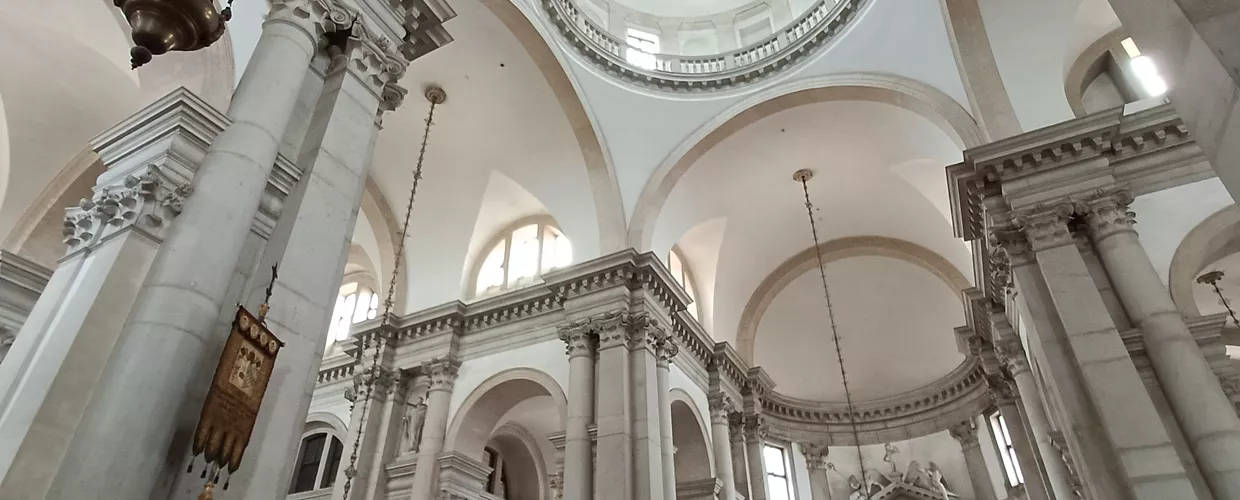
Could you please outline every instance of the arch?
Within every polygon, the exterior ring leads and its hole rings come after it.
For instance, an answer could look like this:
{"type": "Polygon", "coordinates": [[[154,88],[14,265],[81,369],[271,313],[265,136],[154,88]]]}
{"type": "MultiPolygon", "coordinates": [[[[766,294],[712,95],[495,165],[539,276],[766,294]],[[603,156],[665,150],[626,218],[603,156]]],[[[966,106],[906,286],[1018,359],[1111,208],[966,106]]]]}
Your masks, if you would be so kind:
{"type": "Polygon", "coordinates": [[[348,434],[347,427],[342,419],[334,414],[327,412],[313,412],[307,415],[305,426],[302,437],[317,430],[328,430],[343,440],[348,434]]]}
{"type": "Polygon", "coordinates": [[[360,208],[370,223],[378,245],[379,259],[377,270],[381,275],[375,276],[378,288],[373,288],[384,297],[387,293],[392,270],[397,268],[397,262],[400,261],[399,272],[395,284],[395,292],[392,312],[399,315],[404,314],[408,289],[407,268],[404,262],[405,256],[396,254],[396,245],[400,235],[400,222],[392,211],[391,206],[374,179],[373,175],[367,175],[360,208]]]}
{"type": "Polygon", "coordinates": [[[623,249],[625,245],[625,217],[619,186],[610,156],[606,152],[604,137],[594,127],[592,117],[581,101],[576,82],[565,70],[559,55],[551,50],[547,42],[549,35],[542,34],[521,9],[509,0],[478,0],[500,20],[519,41],[549,85],[573,131],[582,155],[591,185],[598,223],[600,255],[623,249]]]}
{"type": "MultiPolygon", "coordinates": [[[[880,236],[855,236],[826,241],[819,246],[824,264],[851,257],[866,256],[880,256],[901,260],[922,268],[938,278],[955,294],[971,286],[969,280],[954,266],[940,255],[924,247],[905,240],[880,236]]],[[[764,279],[755,290],[743,311],[737,331],[737,350],[742,359],[749,363],[753,363],[755,339],[759,324],[767,309],[782,290],[798,277],[817,266],[816,250],[811,247],[795,255],[783,263],[764,279]]]]}
{"type": "Polygon", "coordinates": [[[677,482],[697,480],[714,477],[715,463],[711,442],[709,422],[704,419],[692,398],[686,391],[680,388],[673,388],[670,392],[673,434],[673,442],[676,452],[675,461],[677,482]]]}
{"type": "Polygon", "coordinates": [[[1078,55],[1065,74],[1064,87],[1066,99],[1075,116],[1080,117],[1087,115],[1083,100],[1085,90],[1089,84],[1105,70],[1103,56],[1119,45],[1122,40],[1127,37],[1126,32],[1121,28],[1114,30],[1095,41],[1087,47],[1078,55]]]}
{"type": "Polygon", "coordinates": [[[457,410],[445,439],[447,450],[461,452],[479,460],[483,447],[492,435],[501,417],[519,403],[532,397],[549,396],[555,401],[561,429],[564,425],[567,409],[567,399],[559,384],[549,375],[544,372],[530,368],[512,368],[491,376],[476,387],[457,410]]]}
{"type": "Polygon", "coordinates": [[[499,451],[505,456],[506,462],[509,457],[514,456],[528,460],[532,470],[518,469],[517,474],[523,476],[530,475],[530,483],[521,482],[517,491],[510,491],[507,497],[513,500],[540,499],[549,498],[547,479],[550,473],[545,451],[535,436],[526,428],[515,422],[509,421],[500,426],[491,436],[491,441],[499,446],[499,451]]]}
{"type": "Polygon", "coordinates": [[[1240,207],[1233,204],[1212,214],[1192,229],[1176,248],[1169,268],[1168,283],[1173,301],[1185,316],[1201,316],[1192,292],[1196,276],[1208,265],[1232,253],[1240,252],[1240,207]]]}
{"type": "Polygon", "coordinates": [[[628,236],[629,245],[643,251],[650,249],[655,222],[676,183],[706,153],[729,137],[747,126],[784,110],[816,103],[839,101],[864,101],[890,104],[920,115],[936,125],[962,149],[981,145],[986,142],[978,124],[960,104],[938,89],[915,80],[900,76],[870,73],[849,73],[811,78],[771,87],[740,101],[701,127],[672,151],[651,176],[636,203],[628,236]]]}
{"type": "MultiPolygon", "coordinates": [[[[524,217],[505,225],[502,229],[490,236],[474,257],[473,261],[467,263],[469,271],[466,275],[468,280],[464,285],[463,296],[470,300],[506,292],[525,286],[519,284],[514,287],[507,286],[507,279],[497,292],[488,291],[478,294],[477,287],[481,271],[486,262],[490,252],[498,246],[511,238],[516,230],[529,225],[539,225],[538,233],[540,248],[538,267],[534,275],[535,283],[541,278],[541,274],[556,268],[542,269],[541,252],[546,249],[542,227],[552,228],[557,233],[567,239],[571,247],[571,240],[560,228],[553,217],[546,214],[524,217]]],[[[511,248],[507,248],[506,253],[511,252],[511,248]]]]}

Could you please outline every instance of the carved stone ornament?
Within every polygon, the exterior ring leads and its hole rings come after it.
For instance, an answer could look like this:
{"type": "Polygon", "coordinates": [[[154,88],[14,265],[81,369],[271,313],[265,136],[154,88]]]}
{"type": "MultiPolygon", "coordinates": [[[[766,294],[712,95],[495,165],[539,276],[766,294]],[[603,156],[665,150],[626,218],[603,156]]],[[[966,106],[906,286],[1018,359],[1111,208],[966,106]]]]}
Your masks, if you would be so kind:
{"type": "Polygon", "coordinates": [[[164,176],[158,166],[150,165],[143,170],[127,176],[117,185],[98,187],[91,199],[82,199],[77,206],[67,209],[63,229],[64,241],[70,253],[92,246],[105,237],[128,228],[137,228],[157,239],[162,239],[172,219],[181,213],[185,199],[193,193],[190,185],[175,185],[164,176]]]}
{"type": "Polygon", "coordinates": [[[1011,268],[1032,264],[1035,259],[1028,241],[1023,232],[1019,230],[1010,228],[991,228],[988,235],[988,245],[991,250],[992,265],[996,260],[1001,261],[1008,273],[1011,268]]]}
{"type": "Polygon", "coordinates": [[[443,357],[430,361],[425,365],[424,370],[430,381],[429,391],[451,391],[454,385],[455,380],[458,374],[461,363],[459,359],[454,356],[443,357]]]}
{"type": "Polygon", "coordinates": [[[734,406],[733,402],[730,397],[720,392],[716,392],[708,395],[708,405],[710,412],[712,424],[729,424],[729,415],[733,412],[734,406]]]}
{"type": "Polygon", "coordinates": [[[659,345],[667,336],[666,330],[647,314],[627,314],[622,317],[620,322],[626,336],[627,346],[631,350],[649,349],[656,352],[659,345]]]}
{"type": "Polygon", "coordinates": [[[1122,232],[1134,232],[1133,226],[1135,222],[1135,214],[1127,210],[1133,199],[1132,194],[1125,190],[1099,191],[1093,197],[1076,203],[1077,212],[1083,214],[1093,237],[1100,240],[1122,232]]]}
{"type": "Polygon", "coordinates": [[[1034,252],[1075,243],[1074,239],[1068,225],[1070,218],[1075,212],[1074,205],[1066,201],[1048,206],[1040,206],[1015,214],[1014,219],[1017,224],[1024,232],[1029,241],[1034,252]]]}
{"type": "Polygon", "coordinates": [[[559,331],[559,337],[566,345],[566,355],[571,358],[578,356],[593,356],[598,336],[597,332],[587,326],[583,326],[579,325],[574,327],[570,325],[570,327],[562,327],[559,331]]]}
{"type": "Polygon", "coordinates": [[[829,445],[825,443],[801,443],[800,447],[805,458],[808,469],[820,469],[824,470],[828,468],[829,445]]]}
{"type": "Polygon", "coordinates": [[[769,424],[762,415],[756,414],[746,414],[744,421],[744,427],[747,440],[752,441],[765,441],[769,431],[769,424]]]}
{"type": "Polygon", "coordinates": [[[739,443],[745,440],[744,414],[738,411],[733,411],[728,414],[728,421],[731,441],[734,443],[739,443]]]}
{"type": "Polygon", "coordinates": [[[671,360],[679,353],[679,347],[674,337],[670,335],[664,334],[658,338],[655,348],[655,352],[657,357],[657,362],[659,366],[665,367],[669,365],[671,360]]]}
{"type": "Polygon", "coordinates": [[[290,24],[303,30],[316,40],[322,41],[328,31],[334,31],[335,23],[329,24],[329,17],[333,7],[333,2],[328,0],[271,0],[271,7],[266,22],[281,22],[290,24]]]}
{"type": "Polygon", "coordinates": [[[977,429],[972,420],[964,420],[953,425],[949,429],[950,435],[958,441],[964,449],[972,446],[976,446],[978,443],[977,429]]]}
{"type": "Polygon", "coordinates": [[[997,405],[1004,406],[1015,404],[1019,398],[1019,394],[1011,380],[996,376],[997,377],[989,377],[988,382],[993,396],[997,405]]]}

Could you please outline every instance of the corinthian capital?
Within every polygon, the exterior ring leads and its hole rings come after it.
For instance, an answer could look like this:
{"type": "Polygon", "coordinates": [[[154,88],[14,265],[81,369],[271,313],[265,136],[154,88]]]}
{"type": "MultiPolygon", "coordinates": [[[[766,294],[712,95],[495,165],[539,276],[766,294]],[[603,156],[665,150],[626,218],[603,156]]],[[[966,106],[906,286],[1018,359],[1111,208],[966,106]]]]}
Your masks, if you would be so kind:
{"type": "Polygon", "coordinates": [[[430,382],[429,391],[451,391],[460,368],[460,360],[453,355],[428,361],[424,366],[424,370],[430,382]]]}
{"type": "Polygon", "coordinates": [[[1070,219],[1074,212],[1072,204],[1064,202],[1048,206],[1040,206],[1015,214],[1014,221],[1024,232],[1034,252],[1075,243],[1068,224],[1070,219]]]}
{"type": "Polygon", "coordinates": [[[950,435],[960,443],[962,447],[976,446],[978,442],[977,429],[972,420],[964,420],[953,425],[949,429],[950,435]]]}
{"type": "Polygon", "coordinates": [[[669,334],[664,334],[658,338],[655,348],[655,352],[657,359],[658,366],[668,366],[670,362],[679,352],[679,348],[674,336],[669,334]]]}
{"type": "Polygon", "coordinates": [[[69,253],[92,246],[108,235],[132,228],[137,229],[157,239],[161,239],[175,217],[181,213],[185,200],[193,193],[189,184],[176,184],[156,165],[149,165],[111,184],[97,187],[91,199],[83,198],[77,207],[67,208],[62,233],[69,253]]]}
{"type": "Polygon", "coordinates": [[[597,334],[594,329],[590,328],[589,324],[575,323],[559,328],[559,338],[566,343],[566,354],[571,358],[578,356],[593,356],[597,339],[597,334]]]}
{"type": "Polygon", "coordinates": [[[828,462],[829,446],[825,443],[801,443],[800,447],[806,460],[807,467],[810,469],[818,469],[825,470],[828,466],[828,462]]]}
{"type": "Polygon", "coordinates": [[[327,0],[271,0],[271,9],[265,23],[286,23],[302,29],[318,43],[322,42],[327,31],[334,31],[337,19],[332,19],[333,11],[340,22],[348,22],[348,16],[342,9],[336,8],[327,0]]]}
{"type": "Polygon", "coordinates": [[[1127,209],[1133,200],[1131,193],[1126,190],[1116,190],[1107,192],[1100,191],[1094,196],[1077,203],[1077,212],[1084,214],[1091,234],[1097,241],[1115,234],[1134,231],[1135,215],[1127,209]]]}
{"type": "Polygon", "coordinates": [[[726,425],[730,424],[729,415],[734,411],[734,404],[731,398],[721,392],[718,392],[708,395],[708,404],[710,412],[712,424],[721,424],[726,425]]]}

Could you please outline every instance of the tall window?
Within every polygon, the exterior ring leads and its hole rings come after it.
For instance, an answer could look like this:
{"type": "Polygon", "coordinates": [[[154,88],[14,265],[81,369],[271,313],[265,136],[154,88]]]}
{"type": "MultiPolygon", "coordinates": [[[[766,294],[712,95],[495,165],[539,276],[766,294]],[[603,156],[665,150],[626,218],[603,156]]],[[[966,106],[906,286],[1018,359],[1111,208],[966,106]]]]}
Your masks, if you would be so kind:
{"type": "Polygon", "coordinates": [[[478,296],[502,290],[517,288],[533,283],[546,271],[566,266],[572,262],[572,250],[570,241],[556,228],[547,224],[537,223],[522,226],[513,231],[491,249],[479,270],[475,292],[478,296]]]}
{"type": "Polygon", "coordinates": [[[306,437],[302,440],[289,493],[298,493],[333,487],[343,451],[342,442],[337,438],[326,433],[317,433],[306,437]]]}
{"type": "Polygon", "coordinates": [[[345,340],[350,335],[351,325],[375,318],[378,312],[379,300],[378,295],[368,288],[354,282],[343,285],[340,289],[329,328],[328,343],[345,340]]]}
{"type": "Polygon", "coordinates": [[[1024,483],[1024,479],[1020,469],[1010,432],[1002,415],[996,412],[989,419],[991,429],[998,447],[1009,487],[1014,487],[1024,483]]]}
{"type": "Polygon", "coordinates": [[[626,59],[628,63],[641,68],[649,70],[655,68],[656,58],[655,54],[659,53],[659,40],[657,35],[636,29],[629,28],[626,33],[626,42],[628,46],[626,50],[626,59]]]}
{"type": "Polygon", "coordinates": [[[698,318],[698,305],[696,299],[695,291],[687,269],[677,250],[673,248],[668,257],[669,270],[676,281],[683,287],[687,294],[694,302],[689,308],[689,312],[692,317],[698,318]]]}
{"type": "Polygon", "coordinates": [[[767,476],[768,500],[793,500],[789,478],[789,465],[785,449],[777,446],[765,445],[763,449],[763,458],[767,476]]]}
{"type": "Polygon", "coordinates": [[[1142,55],[1132,38],[1127,38],[1120,42],[1124,50],[1131,59],[1130,63],[1133,72],[1148,96],[1158,96],[1164,94],[1167,89],[1165,81],[1161,76],[1153,60],[1148,56],[1142,55]]]}

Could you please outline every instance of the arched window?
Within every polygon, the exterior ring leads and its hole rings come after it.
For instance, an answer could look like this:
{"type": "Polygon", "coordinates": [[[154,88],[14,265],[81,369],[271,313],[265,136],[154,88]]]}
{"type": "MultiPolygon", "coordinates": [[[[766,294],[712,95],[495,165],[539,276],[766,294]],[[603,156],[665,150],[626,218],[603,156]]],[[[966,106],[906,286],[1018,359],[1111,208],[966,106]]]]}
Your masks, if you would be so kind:
{"type": "Polygon", "coordinates": [[[370,288],[355,282],[343,285],[340,289],[329,328],[328,344],[347,339],[351,332],[351,325],[375,318],[378,312],[379,298],[370,288]]]}
{"type": "Polygon", "coordinates": [[[544,272],[571,264],[572,260],[572,250],[570,241],[556,228],[549,224],[540,222],[521,225],[507,234],[491,248],[479,269],[477,276],[475,295],[479,296],[504,290],[518,288],[536,282],[544,272]]]}
{"type": "Polygon", "coordinates": [[[304,437],[300,445],[289,494],[299,493],[332,487],[335,481],[343,450],[342,442],[336,437],[326,432],[319,432],[304,437]]]}
{"type": "Polygon", "coordinates": [[[1013,488],[1024,483],[1023,475],[1017,457],[1012,438],[1003,416],[998,411],[988,417],[991,430],[994,436],[1007,481],[1006,483],[1009,488],[1013,488]]]}
{"type": "Polygon", "coordinates": [[[689,308],[690,315],[696,319],[698,318],[698,305],[690,274],[686,266],[677,249],[674,248],[669,252],[668,263],[669,270],[674,278],[682,287],[693,301],[689,308]]]}

